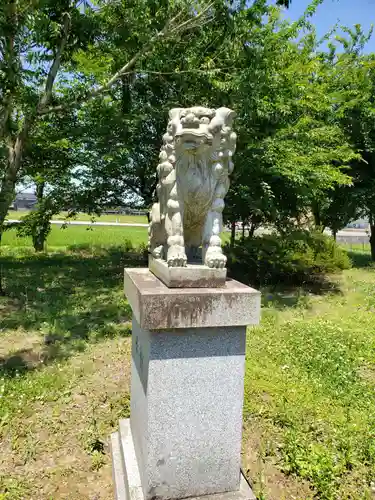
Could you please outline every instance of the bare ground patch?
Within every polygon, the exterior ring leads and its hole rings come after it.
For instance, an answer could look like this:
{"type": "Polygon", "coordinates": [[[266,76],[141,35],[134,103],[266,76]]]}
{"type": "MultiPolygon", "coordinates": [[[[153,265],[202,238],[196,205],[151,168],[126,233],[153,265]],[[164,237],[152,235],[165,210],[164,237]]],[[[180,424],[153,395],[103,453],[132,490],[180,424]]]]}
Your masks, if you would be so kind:
{"type": "Polygon", "coordinates": [[[73,358],[60,368],[71,373],[73,384],[65,390],[57,401],[35,403],[29,416],[16,419],[2,431],[2,452],[0,462],[0,484],[3,491],[8,491],[7,498],[48,499],[113,499],[111,468],[108,444],[109,434],[117,427],[119,418],[128,414],[129,408],[129,360],[130,354],[129,339],[116,339],[92,345],[83,353],[73,358]]]}

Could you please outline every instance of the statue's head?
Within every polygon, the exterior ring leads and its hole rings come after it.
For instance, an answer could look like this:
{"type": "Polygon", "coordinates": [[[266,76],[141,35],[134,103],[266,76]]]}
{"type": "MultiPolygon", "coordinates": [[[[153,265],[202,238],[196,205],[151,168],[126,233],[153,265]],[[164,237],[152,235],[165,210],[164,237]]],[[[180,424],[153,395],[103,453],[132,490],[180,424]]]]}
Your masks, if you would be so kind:
{"type": "Polygon", "coordinates": [[[208,108],[198,107],[191,107],[193,108],[181,109],[173,109],[170,113],[172,132],[174,137],[176,150],[198,154],[206,150],[213,143],[213,136],[209,130],[209,125],[215,113],[215,111],[208,108]]]}
{"type": "Polygon", "coordinates": [[[227,108],[221,108],[217,110],[197,106],[184,109],[178,108],[172,109],[169,114],[170,118],[168,134],[174,138],[175,147],[177,151],[186,152],[196,154],[202,153],[213,146],[217,146],[220,141],[220,135],[223,127],[230,125],[235,113],[227,108]]]}

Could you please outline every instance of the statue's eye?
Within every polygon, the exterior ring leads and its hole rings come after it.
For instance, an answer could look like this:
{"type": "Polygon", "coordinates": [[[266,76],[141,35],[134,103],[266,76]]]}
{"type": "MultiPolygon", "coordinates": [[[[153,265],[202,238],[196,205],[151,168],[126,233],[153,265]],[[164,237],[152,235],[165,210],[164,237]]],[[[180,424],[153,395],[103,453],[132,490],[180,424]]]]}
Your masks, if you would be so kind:
{"type": "Polygon", "coordinates": [[[204,117],[200,118],[200,123],[205,124],[209,124],[210,122],[209,118],[207,117],[204,117]]]}

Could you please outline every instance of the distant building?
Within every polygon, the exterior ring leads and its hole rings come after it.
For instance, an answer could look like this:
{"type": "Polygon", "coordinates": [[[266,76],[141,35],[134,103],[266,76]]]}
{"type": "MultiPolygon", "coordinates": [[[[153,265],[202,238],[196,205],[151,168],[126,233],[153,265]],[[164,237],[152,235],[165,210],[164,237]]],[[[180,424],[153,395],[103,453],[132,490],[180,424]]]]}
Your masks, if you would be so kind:
{"type": "Polygon", "coordinates": [[[114,214],[135,215],[147,215],[148,211],[143,209],[135,209],[127,207],[120,207],[122,206],[114,208],[102,210],[104,214],[114,214]]]}
{"type": "Polygon", "coordinates": [[[37,202],[37,198],[35,194],[31,193],[18,193],[11,207],[9,207],[13,210],[29,210],[35,207],[35,206],[37,202]]]}
{"type": "Polygon", "coordinates": [[[370,228],[369,227],[369,223],[368,219],[359,219],[348,224],[347,228],[366,229],[370,228]]]}

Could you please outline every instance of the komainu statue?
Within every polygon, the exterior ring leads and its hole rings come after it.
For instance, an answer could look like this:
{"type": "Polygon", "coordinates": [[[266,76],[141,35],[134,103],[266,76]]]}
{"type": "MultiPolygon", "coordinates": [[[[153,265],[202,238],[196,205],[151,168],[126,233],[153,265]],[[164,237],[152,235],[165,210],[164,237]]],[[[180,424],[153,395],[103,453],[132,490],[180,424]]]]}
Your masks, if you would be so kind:
{"type": "Polygon", "coordinates": [[[169,120],[166,133],[163,137],[163,145],[159,156],[160,162],[157,168],[158,178],[157,193],[159,202],[153,205],[149,230],[149,251],[155,259],[165,259],[169,267],[186,267],[188,258],[197,256],[201,246],[203,263],[210,268],[225,268],[226,258],[222,251],[220,234],[222,229],[222,213],[224,206],[224,199],[229,187],[229,176],[233,170],[232,156],[235,150],[236,135],[232,130],[232,122],[235,114],[232,110],[223,107],[216,110],[203,107],[192,107],[186,109],[176,108],[169,111],[169,120]]]}

